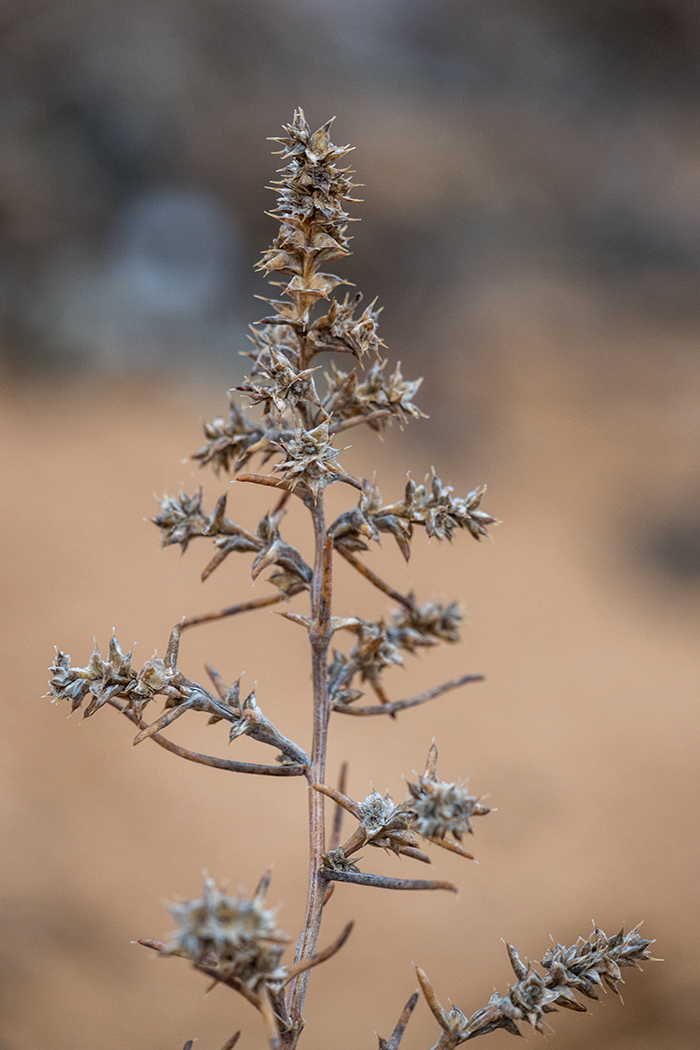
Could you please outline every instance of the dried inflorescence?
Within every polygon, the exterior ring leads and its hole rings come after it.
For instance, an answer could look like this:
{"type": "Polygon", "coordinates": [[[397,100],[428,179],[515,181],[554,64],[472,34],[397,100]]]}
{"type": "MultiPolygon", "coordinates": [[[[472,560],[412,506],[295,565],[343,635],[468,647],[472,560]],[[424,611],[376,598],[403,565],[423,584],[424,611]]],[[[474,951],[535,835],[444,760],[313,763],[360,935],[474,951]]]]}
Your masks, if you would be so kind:
{"type": "Polygon", "coordinates": [[[177,669],[177,660],[180,630],[177,626],[172,632],[164,658],[159,658],[156,654],[138,671],[131,666],[132,653],[124,654],[115,636],[110,639],[108,658],[105,662],[96,644],[89,662],[85,667],[72,667],[69,655],[58,650],[55,663],[51,666],[50,693],[54,700],[64,699],[70,701],[72,713],[78,709],[89,694],[91,698],[84,712],[85,717],[89,717],[106,704],[117,698],[125,700],[127,708],[140,718],[144,707],[155,695],[162,694],[170,698],[184,696],[183,689],[188,691],[193,687],[177,669]]]}
{"type": "Polygon", "coordinates": [[[487,486],[470,491],[465,497],[455,497],[451,486],[444,486],[433,470],[419,486],[409,477],[402,500],[390,505],[383,505],[381,494],[375,483],[364,480],[362,484],[362,495],[356,508],[340,516],[332,525],[330,530],[337,548],[349,552],[368,549],[368,539],[378,540],[381,531],[393,535],[405,559],[409,561],[411,550],[410,544],[415,524],[424,527],[428,537],[451,540],[456,530],[465,529],[477,540],[489,536],[488,527],[498,521],[479,507],[487,486]]]}
{"type": "Polygon", "coordinates": [[[209,714],[208,725],[224,720],[230,724],[229,741],[245,735],[279,749],[279,763],[309,767],[310,759],[304,750],[286,737],[261,713],[253,691],[241,703],[239,680],[227,691],[216,672],[211,672],[219,695],[215,695],[203,686],[186,678],[177,667],[181,630],[177,624],[171,634],[164,658],[155,655],[138,671],[131,667],[131,653],[124,655],[115,636],[110,640],[109,661],[104,661],[96,645],[87,667],[71,667],[69,655],[58,651],[56,662],[51,668],[50,693],[54,700],[66,699],[71,705],[71,713],[79,708],[88,695],[92,697],[84,713],[87,718],[108,702],[140,724],[145,705],[159,694],[166,697],[163,713],[149,725],[143,724],[134,740],[135,744],[160,733],[178,718],[190,710],[209,714]]]}
{"type": "Polygon", "coordinates": [[[478,797],[468,795],[466,789],[459,784],[442,782],[437,777],[437,749],[434,743],[430,749],[425,772],[417,785],[408,784],[409,795],[398,805],[388,793],[384,797],[374,789],[361,803],[354,801],[338,790],[319,784],[315,785],[317,790],[327,795],[359,821],[359,825],[351,837],[330,854],[325,854],[325,864],[335,870],[340,863],[366,845],[377,846],[394,853],[429,862],[427,855],[420,850],[418,836],[469,859],[474,858],[460,846],[446,837],[451,834],[460,841],[463,834],[472,831],[470,820],[474,816],[487,815],[491,810],[481,803],[478,797]]]}
{"type": "Polygon", "coordinates": [[[437,1045],[442,1050],[449,1050],[469,1040],[501,1028],[514,1035],[520,1035],[519,1024],[525,1021],[540,1032],[544,1032],[545,1014],[556,1012],[557,1006],[583,1013],[588,1008],[576,998],[576,992],[590,999],[597,999],[599,988],[608,988],[617,994],[617,985],[621,980],[621,969],[625,967],[640,968],[640,962],[651,958],[649,947],[654,942],[640,937],[637,926],[626,934],[623,929],[610,938],[596,926],[588,939],[581,938],[569,948],[557,943],[545,953],[541,964],[546,973],[542,974],[522,961],[512,944],[507,946],[510,961],[517,980],[504,997],[495,991],[487,1006],[467,1018],[462,1011],[453,1006],[448,1012],[442,1008],[425,973],[418,968],[418,977],[427,1002],[444,1031],[437,1045]]]}
{"type": "MultiPolygon", "coordinates": [[[[275,593],[182,621],[172,632],[163,658],[155,654],[138,670],[113,636],[106,660],[96,646],[86,667],[72,667],[69,655],[59,650],[51,669],[50,694],[89,716],[106,705],[117,709],[137,727],[135,744],[147,738],[181,758],[231,772],[307,779],[310,790],[310,864],[308,900],[294,963],[282,965],[281,957],[288,940],[265,903],[269,872],[252,898],[228,895],[207,878],[201,898],[172,905],[178,928],[168,943],[141,941],[161,954],[186,956],[197,969],[240,993],[262,1016],[271,1050],[295,1050],[304,1025],[303,1009],[308,971],[343,947],[351,925],[327,948],[316,951],[324,908],[337,883],[348,882],[385,889],[458,891],[451,882],[385,876],[360,870],[358,851],[367,845],[428,864],[425,841],[470,859],[461,839],[472,830],[472,819],[490,811],[463,783],[439,780],[436,745],[430,748],[426,769],[399,803],[373,789],[361,802],[346,795],[344,773],[337,789],[323,785],[330,715],[391,716],[482,678],[468,673],[405,700],[389,698],[384,672],[403,663],[405,655],[459,640],[462,612],[457,602],[419,601],[414,593],[402,594],[380,577],[362,557],[385,535],[392,536],[407,562],[417,528],[429,538],[451,541],[460,530],[480,541],[497,519],[482,508],[483,484],[460,496],[432,470],[419,484],[409,474],[399,501],[385,504],[375,479],[353,477],[341,464],[345,431],[362,424],[381,435],[393,422],[401,427],[424,416],[416,401],[423,380],[404,378],[400,363],[391,368],[378,333],[379,310],[374,301],[363,307],[361,294],[336,296],[345,281],[326,268],[349,253],[347,202],[354,201],[350,169],[339,165],[351,148],[330,142],[331,120],[312,133],[300,109],[277,141],[284,166],[276,183],[278,235],[257,266],[276,289],[266,316],[252,326],[249,375],[229,392],[230,414],[204,424],[205,442],[192,458],[220,475],[257,463],[268,474],[237,474],[236,480],[273,489],[274,503],[250,529],[228,518],[225,493],[207,513],[202,489],[163,498],[155,518],[163,546],[179,545],[183,553],[194,540],[209,539],[214,550],[201,576],[205,579],[233,553],[250,554],[252,582],[268,570],[275,593]],[[310,752],[282,734],[260,709],[254,689],[243,698],[239,679],[230,686],[208,665],[213,691],[186,677],[178,667],[181,632],[190,627],[296,598],[309,604],[281,615],[306,631],[312,662],[313,706],[310,752]],[[276,750],[274,765],[239,762],[188,750],[163,735],[174,721],[190,711],[207,714],[209,724],[227,722],[229,743],[245,735],[276,750]],[[393,613],[375,620],[334,613],[333,574],[338,556],[392,601],[393,613]],[[285,516],[293,505],[311,515],[313,565],[282,535],[285,516]],[[352,490],[353,504],[327,523],[324,490],[336,482],[352,490]],[[325,839],[323,795],[337,803],[332,833],[325,839]],[[320,353],[344,354],[344,367],[324,370],[316,360],[320,353]],[[148,724],[143,716],[156,696],[164,696],[163,711],[148,724]],[[357,821],[353,833],[343,841],[342,818],[345,811],[357,821]],[[366,683],[376,696],[368,707],[357,704],[366,683]],[[330,648],[334,637],[346,638],[346,648],[330,648]]],[[[427,1000],[443,1031],[434,1050],[447,1050],[501,1027],[516,1035],[523,1020],[542,1032],[544,1015],[560,1006],[583,1011],[575,993],[594,999],[601,984],[616,990],[621,968],[649,957],[648,946],[635,930],[608,939],[600,930],[569,948],[556,944],[542,959],[543,974],[522,962],[513,948],[508,949],[517,980],[504,997],[495,992],[487,1007],[467,1018],[456,1006],[445,1012],[422,971],[418,974],[427,1000]]],[[[397,1050],[417,998],[411,996],[389,1040],[379,1039],[380,1050],[397,1050]]],[[[231,1050],[239,1034],[225,1044],[231,1050]]]]}
{"type": "Polygon", "coordinates": [[[437,748],[434,742],[429,751],[425,772],[416,784],[408,784],[411,800],[411,809],[415,828],[422,836],[442,845],[449,834],[460,841],[465,833],[472,833],[471,818],[488,814],[491,809],[482,804],[478,797],[471,796],[461,784],[440,781],[437,775],[437,748]]]}
{"type": "Polygon", "coordinates": [[[284,460],[274,465],[274,470],[280,472],[292,490],[301,482],[313,494],[314,502],[318,498],[319,492],[327,483],[343,473],[342,469],[336,459],[341,450],[332,447],[329,437],[329,420],[327,417],[313,429],[307,430],[297,421],[293,437],[286,441],[280,437],[279,444],[285,454],[284,460]]]}
{"type": "Polygon", "coordinates": [[[459,630],[463,617],[458,603],[429,602],[423,606],[416,605],[414,595],[409,595],[404,606],[393,613],[390,620],[367,621],[354,617],[340,625],[356,636],[356,643],[348,655],[336,650],[328,670],[328,689],[333,704],[347,706],[363,696],[362,690],[354,688],[352,684],[357,676],[361,682],[369,682],[381,700],[386,703],[386,694],[381,680],[382,672],[393,666],[402,666],[404,662],[403,652],[414,654],[421,648],[430,648],[442,642],[454,643],[460,641],[459,630]]]}
{"type": "Polygon", "coordinates": [[[281,956],[290,938],[276,927],[275,912],[263,907],[270,876],[266,874],[251,901],[243,897],[232,897],[219,890],[211,878],[205,878],[203,893],[200,899],[179,901],[170,906],[170,912],[178,927],[163,950],[163,954],[183,956],[199,966],[206,966],[214,970],[224,978],[234,978],[254,990],[261,981],[282,981],[286,972],[279,965],[281,956]]]}

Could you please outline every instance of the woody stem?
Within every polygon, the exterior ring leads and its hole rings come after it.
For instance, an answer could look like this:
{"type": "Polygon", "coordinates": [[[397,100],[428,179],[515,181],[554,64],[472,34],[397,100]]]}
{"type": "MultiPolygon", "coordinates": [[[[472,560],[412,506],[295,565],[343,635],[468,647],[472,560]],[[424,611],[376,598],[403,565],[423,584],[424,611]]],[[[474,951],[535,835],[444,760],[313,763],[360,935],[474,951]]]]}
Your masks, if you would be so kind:
{"type": "MultiPolygon", "coordinates": [[[[312,957],[318,940],[326,881],[322,873],[322,855],[324,851],[324,796],[313,786],[324,781],[327,743],[327,733],[330,710],[327,683],[327,656],[332,634],[331,626],[332,570],[332,539],[327,537],[323,504],[320,496],[312,510],[315,538],[315,558],[311,600],[312,624],[309,630],[311,649],[314,705],[311,765],[307,775],[309,791],[310,864],[308,897],[305,917],[297,948],[295,961],[299,962],[312,957]]],[[[309,974],[307,969],[291,982],[287,1005],[293,1031],[290,1035],[289,1046],[294,1047],[303,1027],[303,1007],[309,974]]]]}

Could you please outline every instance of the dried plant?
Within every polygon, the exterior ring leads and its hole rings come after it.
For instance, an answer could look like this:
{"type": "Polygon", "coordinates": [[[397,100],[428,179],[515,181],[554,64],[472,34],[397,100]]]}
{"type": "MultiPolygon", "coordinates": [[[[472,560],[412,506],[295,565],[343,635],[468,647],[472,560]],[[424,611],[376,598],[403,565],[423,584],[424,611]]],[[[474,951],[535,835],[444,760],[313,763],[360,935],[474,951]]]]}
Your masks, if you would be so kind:
{"type": "MultiPolygon", "coordinates": [[[[348,253],[346,202],[353,201],[350,169],[338,165],[351,147],[336,147],[329,138],[331,120],[312,134],[300,109],[277,142],[284,162],[273,217],[280,223],[277,236],[258,264],[279,291],[266,316],[251,327],[250,375],[231,392],[230,416],[205,424],[205,442],[192,458],[215,472],[238,472],[236,480],[274,489],[277,502],[252,531],[226,517],[226,494],[207,513],[201,491],[162,499],[156,523],[163,546],[207,539],[214,552],[202,575],[206,579],[232,553],[252,554],[252,580],[269,568],[273,594],[175,625],[162,658],[155,655],[138,670],[113,636],[105,659],[96,646],[85,668],[72,666],[69,655],[59,651],[51,669],[50,694],[91,716],[106,705],[115,708],[137,726],[136,744],[148,738],[182,758],[233,772],[307,779],[309,791],[311,857],[306,911],[293,962],[282,962],[290,938],[276,926],[275,913],[264,904],[271,875],[265,873],[252,899],[230,896],[207,877],[201,899],[175,903],[171,910],[177,929],[167,942],[140,941],[162,954],[185,957],[198,970],[239,993],[260,1012],[272,1050],[295,1048],[304,1025],[303,1008],[310,969],[335,955],[350,934],[350,925],[331,946],[317,950],[324,906],[338,881],[399,890],[457,890],[447,881],[381,876],[360,868],[357,851],[373,846],[421,862],[430,861],[422,846],[429,843],[471,859],[462,842],[476,819],[490,810],[460,782],[439,780],[435,743],[429,747],[426,769],[401,802],[373,791],[361,802],[347,797],[343,770],[338,789],[324,784],[330,714],[393,716],[482,677],[469,673],[408,699],[392,700],[386,672],[420,648],[458,642],[461,615],[458,603],[419,602],[414,594],[401,594],[360,558],[387,532],[408,561],[416,526],[432,538],[452,540],[459,529],[480,540],[497,520],[482,507],[484,485],[460,497],[432,471],[420,485],[409,477],[400,500],[385,505],[375,482],[351,476],[341,464],[344,431],[363,423],[380,434],[394,421],[401,427],[423,415],[415,402],[422,379],[408,380],[384,358],[374,301],[362,309],[360,295],[336,297],[336,289],[347,282],[324,269],[348,253]],[[195,625],[283,602],[308,591],[308,612],[282,613],[307,634],[312,664],[312,735],[310,751],[286,737],[262,712],[254,692],[242,699],[238,681],[228,687],[210,666],[208,687],[187,678],[177,667],[181,632],[195,625]],[[274,764],[249,763],[199,754],[170,741],[163,733],[174,720],[189,712],[205,713],[210,723],[228,722],[230,741],[245,734],[277,751],[274,764]],[[399,608],[377,621],[333,614],[333,556],[340,556],[399,608]],[[309,516],[315,540],[313,566],[281,534],[284,515],[295,500],[309,516]],[[331,483],[354,489],[356,503],[330,523],[326,519],[324,492],[331,483]],[[346,355],[352,365],[321,374],[315,358],[327,352],[346,355]],[[337,803],[332,835],[325,841],[324,799],[337,803]],[[357,824],[343,842],[342,815],[348,812],[357,824]],[[239,473],[255,458],[269,473],[239,473]],[[145,721],[155,697],[164,698],[162,712],[145,721]],[[350,640],[335,649],[335,633],[350,640]],[[374,699],[360,703],[368,689],[374,699]]],[[[557,1009],[586,1010],[575,994],[594,999],[602,986],[616,992],[621,970],[650,957],[649,945],[635,929],[609,938],[598,929],[569,949],[557,943],[542,959],[543,974],[522,961],[513,947],[507,947],[517,982],[469,1017],[455,1006],[446,1012],[420,968],[418,981],[441,1030],[434,1050],[446,1050],[500,1028],[518,1036],[521,1021],[543,1031],[544,1015],[557,1009]]],[[[389,1041],[379,1038],[380,1050],[396,1050],[419,996],[411,996],[389,1041]]]]}

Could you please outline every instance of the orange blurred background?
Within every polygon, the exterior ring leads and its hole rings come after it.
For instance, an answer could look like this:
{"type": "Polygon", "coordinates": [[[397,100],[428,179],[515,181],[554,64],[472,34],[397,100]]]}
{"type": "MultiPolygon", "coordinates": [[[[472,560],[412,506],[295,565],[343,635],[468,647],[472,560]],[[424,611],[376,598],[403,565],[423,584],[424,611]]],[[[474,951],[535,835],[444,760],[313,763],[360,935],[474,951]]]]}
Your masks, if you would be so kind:
{"type": "MultiPolygon", "coordinates": [[[[190,1037],[215,1050],[240,1026],[244,1048],[265,1046],[258,1020],[248,1004],[219,987],[205,1000],[206,981],[179,960],[160,960],[131,941],[169,933],[168,899],[199,896],[203,871],[249,892],[270,862],[280,927],[296,937],[306,893],[306,798],[302,780],[243,777],[186,764],[147,742],[132,749],[133,728],[109,709],[85,723],[41,698],[55,644],[83,666],[96,639],[104,653],[112,628],[139,664],[164,647],[174,622],[251,596],[247,558],[231,558],[203,586],[198,579],[210,550],[158,551],[153,495],[204,484],[207,508],[227,486],[185,460],[201,444],[200,422],[226,410],[226,390],[242,378],[246,324],[261,314],[251,295],[267,293],[250,268],[273,234],[268,143],[300,102],[315,126],[336,112],[335,141],[353,141],[362,195],[354,251],[341,272],[385,306],[381,333],[407,376],[426,376],[418,402],[431,417],[379,442],[354,430],[344,465],[377,480],[386,500],[399,498],[407,469],[419,477],[432,466],[461,493],[487,481],[486,509],[503,520],[490,544],[458,535],[451,547],[416,536],[408,568],[388,538],[366,558],[398,588],[465,604],[463,644],[426,653],[387,677],[393,697],[409,696],[464,671],[484,672],[486,680],[391,720],[334,717],[328,776],[350,759],[349,794],[362,799],[373,786],[398,798],[435,738],[444,779],[464,778],[498,810],[476,826],[475,865],[439,851],[433,874],[459,883],[461,894],[397,894],[342,884],[326,910],[322,945],[352,917],[357,926],[344,950],[312,975],[303,1046],[374,1047],[375,1032],[387,1038],[416,983],[412,962],[427,970],[440,997],[471,1013],[511,980],[502,938],[537,960],[550,943],[639,922],[664,961],[625,973],[624,1006],[610,994],[586,1016],[552,1015],[556,1046],[679,1050],[696,1045],[698,982],[693,948],[698,900],[698,600],[700,596],[700,312],[700,179],[698,17],[691,3],[485,3],[258,3],[149,2],[4,7],[0,41],[6,57],[0,99],[0,316],[2,321],[3,687],[0,937],[0,1050],[178,1050],[190,1037]]],[[[265,610],[185,634],[180,666],[196,680],[208,660],[230,681],[240,672],[280,731],[309,747],[309,665],[299,628],[265,610]]],[[[266,761],[265,750],[244,739],[225,749],[225,731],[194,715],[173,727],[172,738],[201,750],[266,761]]],[[[389,607],[342,563],[337,568],[336,612],[377,617],[389,607]]],[[[266,495],[237,485],[229,495],[229,515],[250,529],[269,505],[266,495]]],[[[406,1050],[433,1045],[438,1031],[421,1002],[401,1043],[406,1050]]],[[[366,849],[364,869],[422,877],[409,863],[366,849]]],[[[295,509],[285,535],[308,551],[307,523],[295,509]]],[[[499,1031],[488,1037],[495,1050],[511,1038],[499,1031]]]]}

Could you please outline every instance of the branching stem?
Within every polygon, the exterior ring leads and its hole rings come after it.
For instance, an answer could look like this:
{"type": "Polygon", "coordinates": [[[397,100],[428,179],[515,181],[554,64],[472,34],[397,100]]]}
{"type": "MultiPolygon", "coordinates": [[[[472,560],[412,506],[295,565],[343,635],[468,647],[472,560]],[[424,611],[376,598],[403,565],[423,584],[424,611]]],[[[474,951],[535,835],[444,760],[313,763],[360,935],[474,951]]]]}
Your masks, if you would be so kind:
{"type": "Polygon", "coordinates": [[[343,714],[358,716],[390,715],[402,710],[421,705],[449,691],[471,682],[483,681],[485,676],[478,674],[465,674],[409,699],[394,701],[385,704],[361,707],[347,704],[333,704],[333,710],[343,714]]]}
{"type": "Polygon", "coordinates": [[[442,889],[458,894],[458,888],[452,883],[440,880],[424,880],[404,879],[382,876],[370,873],[346,871],[325,871],[325,878],[331,881],[338,881],[381,888],[400,890],[435,890],[442,889]]]}
{"type": "MultiPolygon", "coordinates": [[[[309,630],[312,658],[313,697],[314,701],[311,766],[307,774],[309,789],[310,859],[308,898],[304,922],[297,946],[295,962],[300,963],[314,956],[319,933],[326,885],[322,867],[322,857],[325,847],[323,795],[314,789],[314,784],[324,782],[328,724],[330,712],[327,678],[327,661],[332,632],[331,620],[332,604],[332,566],[333,540],[327,536],[323,503],[320,498],[311,510],[315,537],[315,555],[311,597],[312,624],[309,630]]],[[[293,1029],[288,1045],[294,1047],[303,1027],[303,1008],[309,972],[305,969],[291,982],[287,1004],[290,1019],[293,1029]]]]}
{"type": "MultiPolygon", "coordinates": [[[[287,777],[307,775],[307,768],[300,765],[287,765],[283,764],[272,766],[228,760],[195,752],[178,745],[157,733],[153,733],[150,737],[155,743],[174,754],[189,761],[215,768],[236,772],[252,774],[287,777]]],[[[148,729],[148,724],[126,708],[125,704],[113,697],[108,702],[142,730],[148,729]]]]}
{"type": "Polygon", "coordinates": [[[211,622],[278,603],[285,599],[283,594],[277,594],[239,603],[216,612],[192,616],[182,621],[181,630],[205,623],[211,622]]]}

